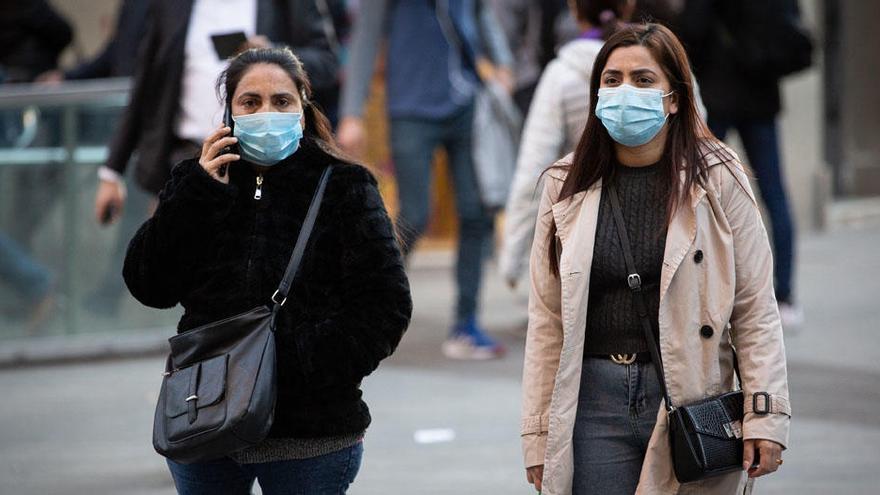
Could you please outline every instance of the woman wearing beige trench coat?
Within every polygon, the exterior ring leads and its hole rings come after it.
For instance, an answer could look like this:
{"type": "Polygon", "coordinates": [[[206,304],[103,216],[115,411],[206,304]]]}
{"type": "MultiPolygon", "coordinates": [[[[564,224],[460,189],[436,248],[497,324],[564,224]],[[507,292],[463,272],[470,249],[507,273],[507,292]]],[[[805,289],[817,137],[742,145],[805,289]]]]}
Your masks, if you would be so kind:
{"type": "MultiPolygon", "coordinates": [[[[737,494],[750,492],[754,478],[774,471],[782,465],[781,451],[787,446],[790,417],[785,355],[772,278],[772,260],[767,235],[744,168],[733,153],[713,137],[695,111],[689,67],[684,50],[673,34],[661,26],[649,24],[624,29],[610,38],[596,59],[591,80],[590,116],[578,150],[547,170],[530,261],[531,285],[528,332],[524,364],[522,438],[528,479],[545,495],[572,494],[576,470],[575,447],[573,440],[580,396],[591,393],[592,382],[581,387],[589,307],[591,279],[604,184],[617,183],[615,167],[666,166],[669,171],[669,203],[656,205],[668,212],[657,286],[659,293],[656,322],[668,392],[673,404],[687,404],[734,388],[732,345],[736,349],[746,404],[742,432],[745,443],[744,466],[752,466],[759,452],[760,464],[747,470],[682,485],[674,476],[664,407],[660,405],[644,449],[639,474],[632,484],[638,494],[737,494]],[[626,125],[627,110],[596,117],[596,110],[614,99],[618,109],[632,103],[613,91],[600,98],[598,88],[635,86],[640,94],[658,94],[662,107],[657,131],[637,129],[652,138],[646,143],[633,143],[634,124],[626,125]],[[752,410],[755,392],[769,395],[769,413],[759,414],[752,410]]],[[[646,116],[644,98],[637,113],[646,116]]]]}

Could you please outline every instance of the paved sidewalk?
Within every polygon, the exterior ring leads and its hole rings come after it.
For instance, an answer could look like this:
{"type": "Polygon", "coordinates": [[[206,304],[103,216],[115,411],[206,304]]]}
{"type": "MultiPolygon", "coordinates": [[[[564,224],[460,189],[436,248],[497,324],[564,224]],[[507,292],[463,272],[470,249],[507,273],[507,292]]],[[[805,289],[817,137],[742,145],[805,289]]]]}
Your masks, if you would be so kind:
{"type": "MultiPolygon", "coordinates": [[[[518,451],[519,393],[525,319],[524,290],[511,294],[492,273],[484,301],[486,325],[509,347],[506,359],[481,363],[454,363],[439,357],[439,346],[446,334],[453,292],[451,277],[442,255],[418,258],[411,274],[416,307],[414,321],[397,354],[364,382],[365,394],[375,419],[367,437],[365,461],[352,494],[529,494],[518,451]],[[422,429],[450,429],[455,433],[452,442],[417,444],[413,434],[422,429]]],[[[805,237],[800,246],[798,288],[807,319],[807,328],[786,338],[795,415],[790,449],[785,455],[786,463],[777,475],[757,483],[756,494],[874,494],[880,491],[880,391],[880,340],[877,319],[880,314],[880,227],[865,226],[805,237]]],[[[162,357],[154,356],[133,359],[0,370],[0,495],[174,494],[162,458],[153,453],[150,442],[152,410],[160,380],[162,357]]]]}

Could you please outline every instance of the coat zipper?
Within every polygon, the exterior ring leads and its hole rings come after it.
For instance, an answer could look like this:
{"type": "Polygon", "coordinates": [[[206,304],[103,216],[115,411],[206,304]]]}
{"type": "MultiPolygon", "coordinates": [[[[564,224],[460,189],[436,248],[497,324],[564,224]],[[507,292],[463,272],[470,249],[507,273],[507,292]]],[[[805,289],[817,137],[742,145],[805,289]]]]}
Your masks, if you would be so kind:
{"type": "Polygon", "coordinates": [[[256,187],[254,197],[255,200],[260,200],[262,196],[262,191],[263,177],[262,173],[261,173],[257,175],[256,180],[256,187]]]}

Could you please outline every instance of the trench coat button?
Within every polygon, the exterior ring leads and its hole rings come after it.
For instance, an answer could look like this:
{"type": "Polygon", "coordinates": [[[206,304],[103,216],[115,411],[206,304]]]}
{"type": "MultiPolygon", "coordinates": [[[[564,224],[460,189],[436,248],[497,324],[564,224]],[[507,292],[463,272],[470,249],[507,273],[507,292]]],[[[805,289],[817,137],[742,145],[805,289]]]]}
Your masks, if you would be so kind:
{"type": "Polygon", "coordinates": [[[695,263],[700,263],[702,262],[704,257],[703,252],[702,250],[697,250],[695,253],[693,258],[695,263]]]}
{"type": "Polygon", "coordinates": [[[705,325],[701,327],[700,332],[701,336],[707,339],[711,338],[713,336],[714,332],[713,328],[711,326],[705,325]]]}

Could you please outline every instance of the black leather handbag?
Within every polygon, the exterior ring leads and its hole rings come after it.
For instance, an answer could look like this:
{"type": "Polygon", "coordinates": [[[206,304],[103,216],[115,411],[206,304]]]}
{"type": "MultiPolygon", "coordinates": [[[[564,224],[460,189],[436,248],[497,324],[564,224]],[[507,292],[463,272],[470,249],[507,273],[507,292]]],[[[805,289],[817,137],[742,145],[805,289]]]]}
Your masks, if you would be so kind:
{"type": "MultiPolygon", "coordinates": [[[[612,186],[607,188],[612,205],[612,209],[628,272],[627,283],[632,292],[635,307],[642,325],[663,396],[668,417],[670,441],[675,475],[680,483],[692,482],[742,469],[743,451],[742,423],[744,414],[744,396],[741,390],[732,391],[686,405],[674,406],[668,394],[659,347],[641,290],[641,279],[636,270],[616,189],[612,186]]],[[[735,352],[733,358],[735,374],[740,376],[735,352]]]]}
{"type": "Polygon", "coordinates": [[[171,350],[167,363],[154,417],[153,442],[155,450],[163,456],[181,463],[191,463],[215,459],[256,444],[265,439],[273,422],[276,392],[275,316],[283,305],[302,258],[317,216],[331,169],[328,165],[322,174],[281,283],[271,298],[271,305],[261,305],[247,312],[192,329],[169,339],[171,350]]]}

